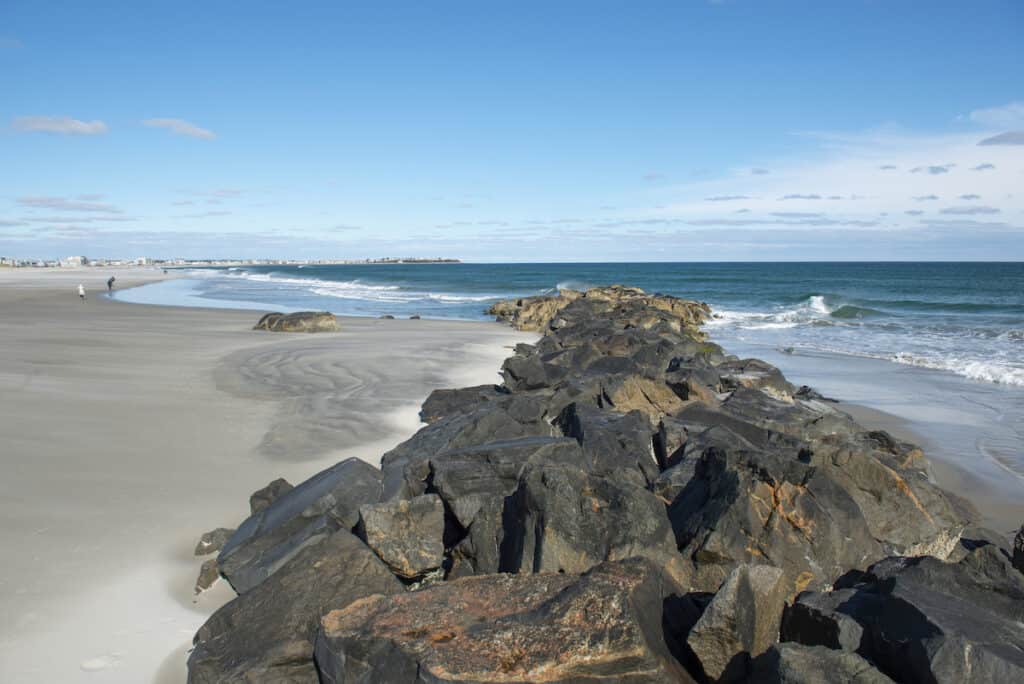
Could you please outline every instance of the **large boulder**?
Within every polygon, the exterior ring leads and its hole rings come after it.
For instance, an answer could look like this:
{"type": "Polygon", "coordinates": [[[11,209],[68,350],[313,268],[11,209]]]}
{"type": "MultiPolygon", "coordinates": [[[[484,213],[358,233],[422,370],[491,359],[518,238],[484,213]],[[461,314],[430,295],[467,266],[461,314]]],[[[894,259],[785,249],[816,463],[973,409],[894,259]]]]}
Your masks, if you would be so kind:
{"type": "Polygon", "coordinates": [[[265,581],[222,607],[209,618],[195,636],[193,650],[188,661],[188,684],[208,684],[266,682],[305,684],[318,681],[313,659],[313,644],[321,616],[329,609],[341,607],[366,596],[389,596],[404,592],[403,586],[369,548],[346,530],[333,533],[320,544],[305,548],[265,581]]]}
{"type": "Polygon", "coordinates": [[[266,314],[261,317],[253,329],[258,330],[265,330],[275,332],[303,332],[307,333],[322,332],[334,332],[340,330],[340,326],[334,314],[327,312],[302,311],[287,314],[276,312],[266,314]]]}
{"type": "Polygon", "coordinates": [[[325,615],[316,645],[316,662],[324,684],[347,684],[359,682],[604,682],[657,683],[692,681],[670,653],[662,627],[664,601],[680,589],[651,565],[639,559],[603,564],[581,577],[566,574],[492,575],[463,578],[400,596],[372,596],[325,615]]]}
{"type": "Polygon", "coordinates": [[[550,572],[581,573],[604,561],[641,556],[649,559],[681,583],[686,581],[683,563],[676,549],[670,525],[662,502],[645,488],[582,471],[577,467],[558,465],[530,466],[521,478],[519,488],[505,504],[505,524],[501,550],[501,572],[550,572]]]}
{"type": "Polygon", "coordinates": [[[788,612],[781,632],[784,639],[810,644],[856,651],[897,682],[999,682],[1024,681],[1024,577],[1013,568],[1005,552],[996,545],[984,544],[970,551],[958,563],[949,563],[930,557],[891,557],[872,566],[866,574],[848,576],[830,595],[802,594],[793,609],[788,612]]]}
{"type": "Polygon", "coordinates": [[[223,547],[217,560],[220,571],[238,593],[245,593],[272,574],[305,547],[319,542],[339,529],[352,530],[358,522],[360,505],[380,502],[382,490],[380,471],[362,460],[350,458],[324,470],[298,486],[283,493],[268,506],[259,510],[243,522],[223,547]]]}
{"type": "Polygon", "coordinates": [[[699,662],[705,675],[713,681],[722,682],[740,681],[749,675],[752,658],[760,655],[778,641],[780,623],[788,589],[781,569],[764,565],[741,565],[734,570],[716,594],[688,635],[686,643],[699,662]]]}
{"type": "Polygon", "coordinates": [[[418,578],[440,567],[444,559],[443,535],[445,524],[443,503],[436,494],[427,494],[407,500],[397,500],[360,506],[359,513],[358,534],[398,576],[410,580],[418,578]]]}
{"type": "Polygon", "coordinates": [[[875,668],[863,658],[852,652],[834,650],[820,646],[809,646],[793,643],[783,643],[775,646],[756,660],[750,681],[762,684],[892,684],[892,680],[875,668]]]}

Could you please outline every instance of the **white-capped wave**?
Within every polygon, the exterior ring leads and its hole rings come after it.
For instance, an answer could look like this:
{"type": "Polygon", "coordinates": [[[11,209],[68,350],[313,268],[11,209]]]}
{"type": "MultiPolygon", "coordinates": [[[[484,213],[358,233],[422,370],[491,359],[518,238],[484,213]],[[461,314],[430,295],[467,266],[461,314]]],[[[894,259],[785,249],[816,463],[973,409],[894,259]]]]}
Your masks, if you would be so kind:
{"type": "Polygon", "coordinates": [[[898,363],[937,370],[949,371],[967,378],[986,382],[1016,386],[1024,386],[1024,367],[1018,367],[997,361],[985,361],[960,358],[955,356],[945,357],[936,357],[922,356],[900,351],[889,358],[898,363]]]}
{"type": "Polygon", "coordinates": [[[761,330],[794,328],[802,325],[829,324],[834,323],[828,318],[834,309],[828,306],[824,295],[812,295],[798,305],[789,307],[780,307],[772,311],[764,312],[737,311],[722,309],[712,306],[713,318],[705,326],[711,328],[727,327],[748,330],[761,330]]]}

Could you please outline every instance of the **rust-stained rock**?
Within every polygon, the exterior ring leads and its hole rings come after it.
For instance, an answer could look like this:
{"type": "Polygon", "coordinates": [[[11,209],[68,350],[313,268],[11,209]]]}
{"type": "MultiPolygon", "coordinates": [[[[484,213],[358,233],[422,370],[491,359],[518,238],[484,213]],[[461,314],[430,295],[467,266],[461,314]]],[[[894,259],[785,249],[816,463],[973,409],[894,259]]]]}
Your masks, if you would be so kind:
{"type": "Polygon", "coordinates": [[[705,304],[663,295],[651,295],[638,288],[614,286],[594,288],[582,293],[571,290],[561,290],[557,296],[547,296],[524,298],[499,302],[490,307],[489,313],[521,330],[536,331],[564,327],[568,323],[558,315],[570,304],[580,299],[586,299],[604,312],[610,312],[617,308],[629,307],[629,324],[633,327],[647,329],[666,321],[677,332],[686,328],[701,337],[698,328],[710,315],[710,308],[705,304]]]}
{"type": "Polygon", "coordinates": [[[445,526],[443,502],[437,494],[427,494],[410,499],[363,505],[359,509],[358,534],[397,575],[407,579],[417,578],[439,567],[444,559],[443,535],[445,526]]]}
{"type": "Polygon", "coordinates": [[[595,682],[664,683],[693,681],[669,653],[662,626],[664,600],[681,590],[646,561],[633,559],[603,564],[581,577],[563,574],[499,575],[467,577],[396,597],[371,596],[324,615],[314,654],[323,683],[346,684],[358,682],[595,682]]]}

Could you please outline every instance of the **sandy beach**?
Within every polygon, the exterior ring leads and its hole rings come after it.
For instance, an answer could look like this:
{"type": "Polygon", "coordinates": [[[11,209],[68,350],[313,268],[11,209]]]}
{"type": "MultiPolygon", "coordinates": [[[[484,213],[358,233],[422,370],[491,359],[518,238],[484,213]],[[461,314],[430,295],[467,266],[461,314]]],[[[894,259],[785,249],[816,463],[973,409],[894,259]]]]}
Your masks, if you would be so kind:
{"type": "Polygon", "coordinates": [[[106,278],[114,272],[119,289],[166,277],[158,270],[13,271],[0,269],[0,428],[4,477],[0,479],[0,544],[8,551],[0,581],[0,604],[6,617],[0,629],[0,682],[183,682],[186,649],[204,618],[231,595],[224,583],[195,600],[191,588],[200,563],[191,553],[200,534],[217,526],[234,527],[247,513],[248,494],[278,476],[295,483],[352,454],[371,461],[418,429],[417,407],[432,389],[492,382],[511,345],[531,337],[496,324],[419,320],[342,319],[341,334],[287,335],[253,332],[254,312],[161,307],[119,303],[104,296],[106,278]],[[75,289],[83,282],[88,300],[80,302],[75,289]]]}

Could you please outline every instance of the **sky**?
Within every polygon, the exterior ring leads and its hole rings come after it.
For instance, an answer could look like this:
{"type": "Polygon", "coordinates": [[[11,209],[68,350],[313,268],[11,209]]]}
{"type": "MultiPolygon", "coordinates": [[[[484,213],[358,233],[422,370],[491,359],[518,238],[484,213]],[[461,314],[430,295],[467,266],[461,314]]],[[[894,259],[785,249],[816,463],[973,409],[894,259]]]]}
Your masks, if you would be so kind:
{"type": "Polygon", "coordinates": [[[677,0],[670,2],[299,2],[2,2],[0,6],[0,255],[26,258],[99,257],[332,259],[395,256],[444,256],[476,261],[1023,260],[1024,256],[1024,2],[1007,1],[795,0],[677,0]]]}

